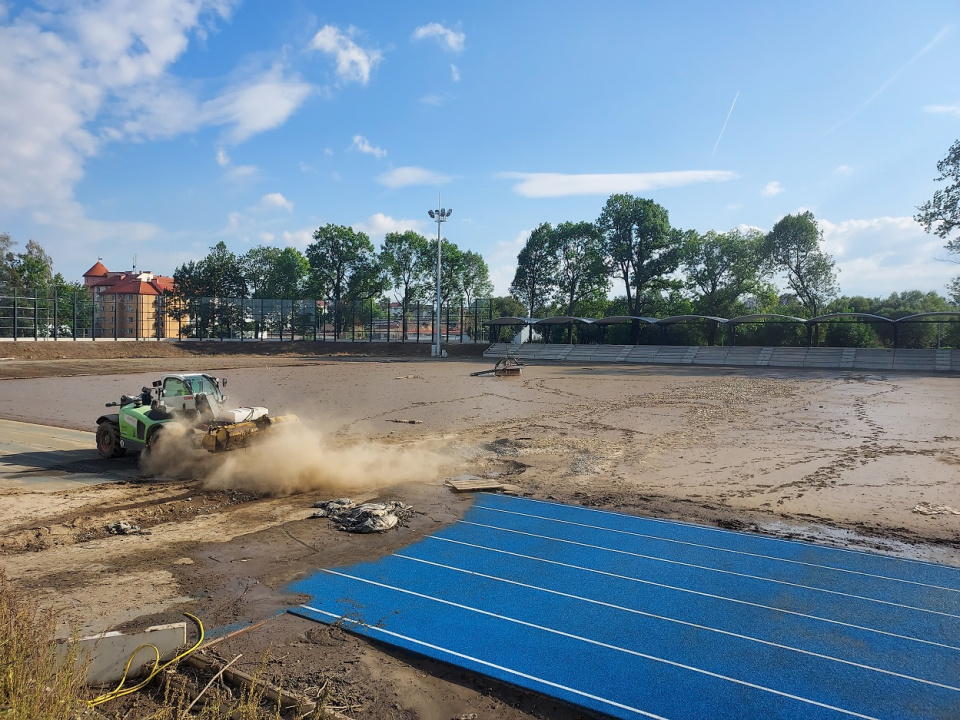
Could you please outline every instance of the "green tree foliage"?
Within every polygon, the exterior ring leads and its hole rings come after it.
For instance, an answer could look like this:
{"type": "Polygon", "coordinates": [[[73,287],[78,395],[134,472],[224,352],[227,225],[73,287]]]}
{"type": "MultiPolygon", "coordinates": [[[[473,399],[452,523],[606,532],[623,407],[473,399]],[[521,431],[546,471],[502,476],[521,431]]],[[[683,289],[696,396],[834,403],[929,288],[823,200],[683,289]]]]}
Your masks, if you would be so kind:
{"type": "MultiPolygon", "coordinates": [[[[460,301],[464,295],[463,253],[455,243],[443,237],[441,247],[441,310],[450,303],[460,301]]],[[[429,240],[417,262],[422,283],[421,288],[421,295],[432,303],[436,303],[436,284],[437,240],[429,240]]]]}
{"type": "Polygon", "coordinates": [[[221,241],[214,245],[203,259],[186,263],[175,269],[173,276],[175,287],[174,296],[176,300],[169,311],[174,318],[191,318],[197,337],[222,336],[242,328],[243,318],[237,300],[247,297],[248,290],[240,259],[227,246],[225,242],[221,241]]]}
{"type": "MultiPolygon", "coordinates": [[[[942,239],[948,240],[945,247],[951,254],[960,255],[960,237],[950,237],[951,233],[960,229],[960,139],[950,147],[945,158],[936,164],[940,174],[934,181],[950,183],[943,188],[936,190],[931,200],[918,207],[919,211],[915,218],[927,232],[932,232],[942,239]]],[[[953,304],[960,304],[960,277],[956,277],[947,285],[953,304]]]]}
{"type": "Polygon", "coordinates": [[[270,293],[271,285],[276,273],[275,269],[281,252],[281,248],[261,245],[252,248],[240,257],[240,265],[242,274],[247,284],[251,298],[266,298],[279,297],[270,293]]]}
{"type": "Polygon", "coordinates": [[[529,317],[534,317],[547,304],[556,287],[557,258],[555,244],[556,239],[552,224],[543,223],[531,232],[518,256],[515,276],[509,290],[510,294],[526,307],[525,313],[529,317]]]}
{"type": "Polygon", "coordinates": [[[472,306],[477,299],[490,297],[495,290],[489,276],[489,269],[483,257],[478,253],[469,250],[462,253],[461,264],[463,300],[468,306],[472,306]]]}
{"type": "Polygon", "coordinates": [[[7,294],[18,293],[36,293],[42,297],[51,291],[54,278],[52,259],[38,242],[32,239],[27,242],[24,252],[18,253],[14,252],[15,243],[8,233],[0,233],[0,292],[7,294]]]}
{"type": "Polygon", "coordinates": [[[247,283],[242,269],[240,260],[227,246],[225,242],[221,241],[209,249],[208,255],[199,261],[191,261],[176,268],[173,276],[178,294],[185,297],[230,298],[243,298],[247,296],[247,283]]]}
{"type": "Polygon", "coordinates": [[[408,332],[408,310],[411,304],[418,301],[423,295],[425,282],[423,277],[424,271],[421,260],[426,253],[429,244],[426,238],[411,229],[402,233],[395,232],[387,234],[379,254],[379,262],[402,309],[402,337],[406,339],[408,332]]]}
{"type": "MultiPolygon", "coordinates": [[[[681,232],[671,227],[667,210],[653,201],[626,194],[614,194],[608,199],[596,223],[603,237],[605,253],[614,276],[623,282],[629,314],[635,316],[648,315],[650,305],[660,293],[676,286],[676,282],[669,277],[677,268],[681,259],[683,237],[681,232]]],[[[639,322],[634,321],[631,331],[631,342],[637,342],[639,335],[639,322]]]]}
{"type": "Polygon", "coordinates": [[[798,302],[809,317],[820,315],[827,304],[839,292],[833,258],[819,247],[822,234],[812,213],[807,211],[797,215],[788,215],[778,221],[766,236],[764,253],[774,271],[785,273],[788,287],[795,293],[798,302]]]}
{"type": "Polygon", "coordinates": [[[400,303],[405,311],[408,306],[422,296],[425,283],[424,275],[426,268],[423,267],[422,258],[426,255],[429,244],[426,238],[413,230],[402,232],[393,232],[386,235],[379,254],[379,262],[391,284],[396,301],[400,303]]]}
{"type": "Polygon", "coordinates": [[[609,287],[609,278],[605,262],[602,238],[596,226],[588,222],[563,222],[556,227],[554,245],[557,259],[555,276],[554,299],[564,314],[573,316],[583,311],[584,306],[595,307],[597,299],[605,297],[609,287]]]}
{"type": "MultiPolygon", "coordinates": [[[[344,329],[345,305],[351,298],[356,299],[372,289],[379,274],[379,267],[376,262],[374,246],[367,235],[347,226],[328,224],[313,232],[314,242],[307,247],[306,254],[309,263],[312,287],[323,294],[333,312],[334,334],[339,338],[344,329]]],[[[378,285],[383,289],[383,282],[378,285]]]]}
{"type": "MultiPolygon", "coordinates": [[[[763,279],[763,261],[764,235],[758,231],[743,232],[735,229],[725,233],[717,233],[710,231],[703,235],[692,231],[685,234],[682,265],[686,278],[686,288],[693,293],[692,309],[694,314],[730,318],[745,314],[744,298],[757,294],[763,279]]],[[[715,343],[716,324],[710,323],[707,341],[710,346],[715,343]]]]}
{"type": "Polygon", "coordinates": [[[914,217],[928,232],[932,232],[942,239],[949,239],[946,246],[952,253],[960,253],[960,238],[949,238],[950,234],[960,228],[960,139],[950,147],[946,156],[936,164],[939,175],[934,181],[950,183],[946,187],[936,190],[931,200],[918,207],[919,213],[914,217]]]}

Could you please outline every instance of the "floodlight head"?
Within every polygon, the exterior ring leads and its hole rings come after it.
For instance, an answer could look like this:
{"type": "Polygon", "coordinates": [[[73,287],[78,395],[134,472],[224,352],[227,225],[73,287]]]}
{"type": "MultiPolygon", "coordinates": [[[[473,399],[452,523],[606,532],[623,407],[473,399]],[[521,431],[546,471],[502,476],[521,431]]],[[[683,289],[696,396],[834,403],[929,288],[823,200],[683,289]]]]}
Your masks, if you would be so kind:
{"type": "Polygon", "coordinates": [[[431,218],[435,218],[435,214],[433,210],[429,210],[428,213],[431,218]]]}
{"type": "Polygon", "coordinates": [[[446,217],[449,217],[452,213],[452,209],[447,209],[446,213],[446,217]]]}

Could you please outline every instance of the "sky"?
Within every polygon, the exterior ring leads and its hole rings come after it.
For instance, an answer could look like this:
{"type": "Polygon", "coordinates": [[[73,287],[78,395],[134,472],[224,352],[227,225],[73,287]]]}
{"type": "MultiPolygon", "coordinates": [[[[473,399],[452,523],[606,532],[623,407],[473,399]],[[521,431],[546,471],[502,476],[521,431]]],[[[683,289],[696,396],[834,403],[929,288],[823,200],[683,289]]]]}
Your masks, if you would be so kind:
{"type": "Polygon", "coordinates": [[[548,1],[345,2],[194,0],[53,0],[33,4],[0,0],[0,227],[22,248],[33,237],[53,256],[54,269],[73,282],[100,258],[110,270],[140,269],[167,275],[222,240],[238,255],[260,244],[306,248],[315,229],[331,222],[363,230],[378,247],[386,232],[413,229],[431,237],[439,229],[426,212],[441,205],[454,211],[442,228],[445,238],[486,258],[497,294],[506,294],[526,235],[541,222],[596,220],[609,194],[622,191],[653,199],[668,210],[673,226],[702,232],[752,226],[767,231],[784,215],[810,209],[823,229],[823,246],[836,260],[842,294],[874,297],[914,289],[940,292],[959,268],[944,259],[943,240],[927,233],[911,218],[936,189],[936,164],[960,135],[960,4],[953,0],[891,1],[730,2],[548,1]]]}

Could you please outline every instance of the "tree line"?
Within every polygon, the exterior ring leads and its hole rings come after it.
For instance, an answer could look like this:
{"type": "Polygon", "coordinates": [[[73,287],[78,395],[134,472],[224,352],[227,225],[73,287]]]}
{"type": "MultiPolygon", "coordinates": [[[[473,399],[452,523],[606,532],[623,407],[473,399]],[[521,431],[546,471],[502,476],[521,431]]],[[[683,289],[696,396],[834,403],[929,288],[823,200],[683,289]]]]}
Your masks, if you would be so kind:
{"type": "MultiPolygon", "coordinates": [[[[820,248],[822,234],[812,213],[806,212],[781,218],[770,232],[734,229],[726,232],[683,230],[671,226],[668,210],[654,201],[627,194],[615,194],[609,197],[595,222],[543,223],[532,231],[518,257],[516,273],[509,291],[530,317],[549,315],[589,316],[622,315],[638,317],[693,314],[728,318],[753,312],[777,312],[812,317],[820,314],[838,292],[834,260],[820,248]],[[782,274],[791,293],[781,294],[772,281],[776,275],[782,274]],[[609,301],[610,287],[622,289],[623,294],[609,301]]],[[[630,343],[637,343],[642,324],[636,320],[630,327],[630,343]]],[[[707,342],[714,343],[714,325],[707,342]]]]}
{"type": "MultiPolygon", "coordinates": [[[[324,301],[336,335],[344,331],[347,320],[346,308],[390,294],[402,308],[403,334],[407,333],[407,309],[415,303],[436,301],[437,240],[429,240],[413,230],[388,233],[378,253],[367,234],[343,225],[327,224],[313,232],[313,242],[303,251],[290,247],[257,246],[241,255],[235,255],[222,241],[213,246],[205,258],[179,266],[173,274],[178,297],[319,299],[324,301]]],[[[443,237],[441,247],[441,308],[451,303],[472,303],[475,299],[489,297],[493,292],[488,266],[480,254],[462,250],[454,243],[443,237]]]]}
{"type": "MultiPolygon", "coordinates": [[[[922,312],[955,310],[960,301],[960,276],[950,283],[946,298],[935,292],[910,291],[882,297],[840,296],[834,259],[821,248],[822,233],[811,211],[785,216],[767,233],[755,229],[699,232],[672,227],[667,210],[652,200],[625,194],[610,195],[596,220],[541,224],[531,232],[519,254],[509,296],[492,299],[498,315],[540,317],[560,315],[594,317],[615,315],[662,317],[684,315],[731,317],[754,313],[775,313],[809,318],[832,312],[859,312],[895,318],[922,312]],[[779,277],[786,283],[782,291],[775,283],[779,277]]],[[[282,298],[290,300],[323,300],[337,333],[345,329],[345,307],[390,295],[402,307],[405,333],[408,308],[415,303],[434,303],[437,243],[413,231],[388,233],[378,253],[367,235],[347,226],[328,224],[316,230],[306,250],[259,245],[239,256],[219,241],[204,258],[181,265],[173,273],[179,298],[282,298]]],[[[20,253],[8,233],[0,233],[0,295],[67,296],[86,293],[81,283],[67,283],[39,243],[31,239],[20,253]]],[[[937,165],[942,186],[914,217],[928,231],[944,239],[951,257],[960,254],[960,139],[937,165]]],[[[493,289],[484,257],[443,238],[441,304],[468,303],[491,296],[493,289]]],[[[885,327],[846,323],[827,327],[821,340],[832,345],[889,345],[885,327]]],[[[709,323],[673,329],[677,342],[714,344],[718,325],[709,323]]],[[[790,344],[799,330],[788,326],[748,330],[762,344],[790,344]]],[[[611,326],[606,341],[638,342],[643,329],[637,321],[626,327],[611,326]]],[[[931,328],[915,328],[905,346],[929,345],[931,328]]],[[[598,329],[570,326],[552,332],[581,340],[598,329]]],[[[950,338],[951,345],[960,345],[960,337],[950,338]]]]}

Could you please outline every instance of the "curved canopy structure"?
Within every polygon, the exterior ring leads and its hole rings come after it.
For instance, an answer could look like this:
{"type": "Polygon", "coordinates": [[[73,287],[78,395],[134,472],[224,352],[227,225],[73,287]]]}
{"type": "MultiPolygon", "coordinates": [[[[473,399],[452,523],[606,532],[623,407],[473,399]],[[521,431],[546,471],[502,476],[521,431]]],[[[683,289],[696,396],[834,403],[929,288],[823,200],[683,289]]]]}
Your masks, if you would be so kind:
{"type": "Polygon", "coordinates": [[[482,323],[483,325],[492,326],[528,325],[533,324],[538,321],[532,318],[524,318],[507,316],[493,319],[482,323]]]}
{"type": "Polygon", "coordinates": [[[931,311],[907,316],[893,320],[894,323],[909,322],[926,322],[925,318],[946,318],[950,317],[955,318],[960,318],[960,311],[931,311]]]}
{"type": "Polygon", "coordinates": [[[633,322],[634,321],[639,321],[651,325],[655,324],[659,321],[655,318],[639,316],[610,316],[604,318],[593,320],[594,324],[599,325],[608,325],[633,322]]]}
{"type": "Polygon", "coordinates": [[[657,324],[662,325],[667,325],[696,320],[710,320],[718,323],[725,324],[729,321],[727,319],[713,316],[693,315],[680,315],[661,319],[656,321],[657,324]]]}
{"type": "Polygon", "coordinates": [[[806,324],[806,320],[798,317],[772,313],[760,313],[741,316],[728,320],[728,324],[733,325],[740,324],[761,322],[767,320],[778,322],[786,321],[806,324]]]}
{"type": "Polygon", "coordinates": [[[537,320],[531,324],[542,325],[567,324],[568,323],[577,322],[587,324],[593,324],[595,320],[580,317],[566,316],[556,316],[537,320]]]}
{"type": "Polygon", "coordinates": [[[872,314],[851,312],[842,312],[838,313],[833,313],[812,318],[808,322],[813,324],[821,322],[827,322],[844,319],[859,320],[865,322],[884,322],[889,323],[896,322],[888,318],[872,314]]]}

